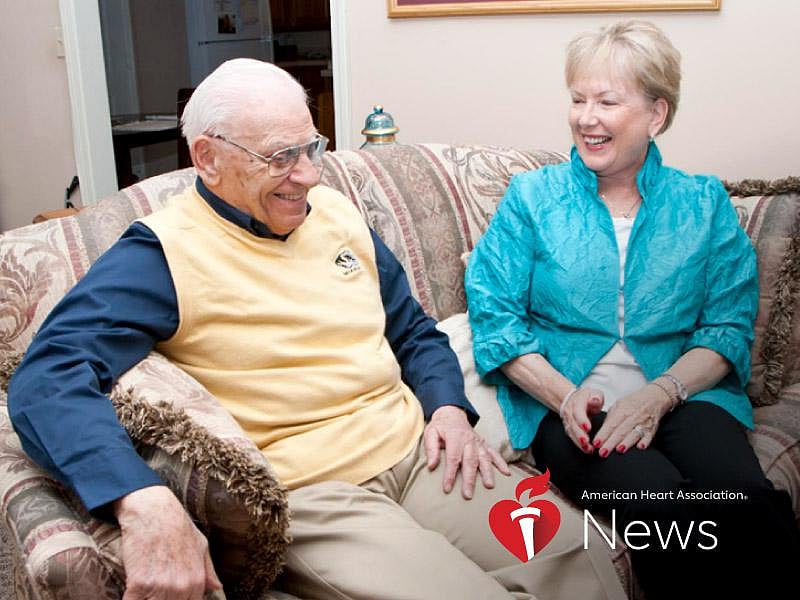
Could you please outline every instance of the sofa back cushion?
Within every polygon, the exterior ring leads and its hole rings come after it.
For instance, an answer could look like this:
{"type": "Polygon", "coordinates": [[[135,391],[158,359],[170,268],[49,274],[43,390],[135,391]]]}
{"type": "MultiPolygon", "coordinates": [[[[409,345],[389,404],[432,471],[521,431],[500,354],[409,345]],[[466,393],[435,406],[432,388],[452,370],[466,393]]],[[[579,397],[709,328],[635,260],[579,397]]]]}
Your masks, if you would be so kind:
{"type": "MultiPolygon", "coordinates": [[[[323,183],[342,191],[358,206],[365,218],[393,251],[406,269],[413,292],[427,312],[440,320],[465,310],[462,254],[470,252],[488,224],[513,174],[566,160],[563,154],[544,151],[524,151],[483,146],[453,146],[437,144],[395,145],[370,147],[369,152],[337,151],[326,156],[323,183]]],[[[751,238],[758,255],[760,295],[752,357],[753,375],[747,390],[754,405],[772,404],[783,386],[800,380],[800,353],[787,350],[800,344],[800,294],[800,241],[797,234],[800,215],[800,186],[796,177],[771,182],[751,180],[727,185],[742,226],[751,238]]]]}
{"type": "Polygon", "coordinates": [[[755,339],[751,352],[752,376],[747,391],[755,406],[774,404],[783,388],[800,380],[800,307],[800,178],[792,177],[773,181],[749,180],[736,183],[725,183],[742,225],[749,236],[757,252],[759,279],[759,310],[755,325],[755,339]]]}
{"type": "Polygon", "coordinates": [[[440,320],[466,309],[466,301],[463,283],[464,267],[460,257],[465,252],[471,251],[494,213],[513,174],[564,161],[567,157],[560,153],[540,150],[526,151],[485,146],[457,146],[438,144],[372,146],[369,151],[337,151],[326,156],[323,183],[343,192],[359,207],[366,220],[403,264],[413,292],[427,313],[440,320]]]}
{"type": "Polygon", "coordinates": [[[137,184],[119,191],[67,218],[55,219],[9,231],[0,236],[0,272],[2,308],[0,312],[0,353],[24,353],[42,322],[56,304],[86,272],[94,261],[118,239],[132,221],[162,207],[168,198],[182,190],[194,180],[194,169],[184,169],[144,180],[137,184]]]}
{"type": "MultiPolygon", "coordinates": [[[[546,151],[525,151],[485,146],[457,146],[436,144],[374,146],[368,151],[339,151],[326,154],[322,182],[346,194],[405,266],[412,291],[427,312],[439,320],[465,310],[462,254],[470,252],[488,224],[513,174],[566,160],[565,154],[546,151]]],[[[167,199],[193,182],[194,169],[185,169],[148,179],[121,191],[71,217],[14,230],[1,236],[4,251],[0,255],[3,309],[0,313],[0,350],[23,352],[50,309],[83,274],[97,257],[115,241],[131,221],[163,206],[167,199]]],[[[747,391],[755,405],[772,403],[782,387],[800,380],[800,353],[788,351],[800,343],[800,292],[798,224],[800,217],[800,179],[790,178],[774,181],[749,181],[727,184],[742,225],[758,250],[760,301],[753,352],[753,376],[747,391]]]]}

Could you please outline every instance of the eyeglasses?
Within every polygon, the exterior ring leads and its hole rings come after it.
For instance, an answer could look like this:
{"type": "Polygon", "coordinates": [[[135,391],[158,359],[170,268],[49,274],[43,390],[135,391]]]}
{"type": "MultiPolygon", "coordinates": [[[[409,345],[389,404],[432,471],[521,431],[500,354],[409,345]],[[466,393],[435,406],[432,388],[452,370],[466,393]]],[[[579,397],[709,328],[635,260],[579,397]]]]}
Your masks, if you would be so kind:
{"type": "Polygon", "coordinates": [[[267,164],[269,168],[269,176],[274,177],[279,177],[289,173],[299,160],[301,155],[305,154],[316,169],[320,170],[322,166],[322,158],[329,140],[326,136],[316,134],[314,139],[307,143],[284,148],[273,153],[269,156],[262,155],[222,135],[214,135],[210,136],[226,142],[240,149],[267,164]]]}

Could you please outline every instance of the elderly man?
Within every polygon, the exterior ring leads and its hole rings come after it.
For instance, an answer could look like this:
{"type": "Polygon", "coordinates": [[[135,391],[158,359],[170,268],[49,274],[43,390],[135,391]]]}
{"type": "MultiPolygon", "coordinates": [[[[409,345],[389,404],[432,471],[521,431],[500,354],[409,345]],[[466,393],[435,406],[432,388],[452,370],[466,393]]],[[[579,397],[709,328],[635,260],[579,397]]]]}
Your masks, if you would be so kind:
{"type": "Polygon", "coordinates": [[[418,599],[597,598],[622,597],[621,588],[600,543],[585,551],[580,518],[563,507],[561,529],[549,546],[529,563],[520,562],[493,539],[486,520],[493,503],[511,497],[524,472],[507,466],[471,429],[478,417],[464,395],[460,370],[446,340],[412,298],[401,266],[345,197],[318,184],[326,139],[316,133],[301,85],[276,66],[239,58],[224,64],[199,85],[184,111],[183,128],[198,175],[195,186],[172,199],[167,207],[133,224],[48,317],[12,381],[8,398],[13,420],[28,454],[77,492],[89,510],[114,515],[121,526],[127,585],[125,598],[201,598],[206,589],[220,588],[203,539],[178,501],[135,452],[105,395],[117,377],[155,348],[206,386],[226,407],[265,454],[289,491],[293,541],[281,585],[302,598],[418,599]],[[449,493],[460,482],[461,494],[449,493]]]}

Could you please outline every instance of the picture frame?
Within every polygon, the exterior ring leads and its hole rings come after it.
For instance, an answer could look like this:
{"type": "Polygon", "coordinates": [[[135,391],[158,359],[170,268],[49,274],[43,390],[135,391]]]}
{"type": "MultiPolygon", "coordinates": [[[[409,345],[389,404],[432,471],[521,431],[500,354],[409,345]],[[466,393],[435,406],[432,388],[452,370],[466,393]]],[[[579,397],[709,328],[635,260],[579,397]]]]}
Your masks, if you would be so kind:
{"type": "Polygon", "coordinates": [[[712,11],[720,9],[721,0],[388,0],[388,17],[393,18],[500,14],[550,13],[645,11],[712,11]]]}

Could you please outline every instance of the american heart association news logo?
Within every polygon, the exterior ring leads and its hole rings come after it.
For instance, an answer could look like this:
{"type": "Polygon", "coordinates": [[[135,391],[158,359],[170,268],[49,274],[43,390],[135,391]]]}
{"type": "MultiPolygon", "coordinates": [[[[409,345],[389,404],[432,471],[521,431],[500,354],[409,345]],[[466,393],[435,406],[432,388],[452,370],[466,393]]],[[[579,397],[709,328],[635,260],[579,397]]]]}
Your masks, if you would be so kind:
{"type": "Polygon", "coordinates": [[[496,538],[506,549],[523,562],[529,561],[545,547],[554,537],[560,525],[561,518],[559,510],[555,504],[545,499],[531,499],[544,493],[549,489],[550,481],[549,469],[544,474],[523,479],[516,487],[515,492],[516,500],[507,499],[499,501],[493,505],[489,513],[489,525],[496,538]],[[527,492],[528,505],[522,506],[522,496],[527,492]]]}

